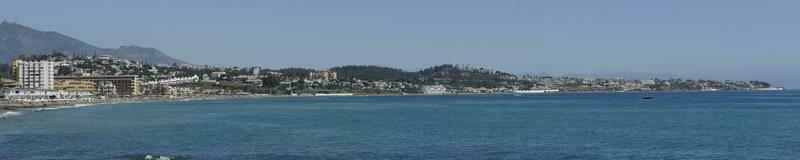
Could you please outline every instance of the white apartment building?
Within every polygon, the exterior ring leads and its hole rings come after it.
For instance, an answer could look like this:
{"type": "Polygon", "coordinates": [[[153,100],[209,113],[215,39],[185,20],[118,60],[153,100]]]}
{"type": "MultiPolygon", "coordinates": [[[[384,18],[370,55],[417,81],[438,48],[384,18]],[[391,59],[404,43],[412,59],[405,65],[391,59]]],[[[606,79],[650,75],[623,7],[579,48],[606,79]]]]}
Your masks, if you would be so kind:
{"type": "Polygon", "coordinates": [[[15,60],[12,63],[17,79],[20,84],[20,88],[27,89],[54,89],[54,76],[55,72],[56,72],[54,68],[56,64],[55,62],[47,61],[31,61],[15,60]]]}

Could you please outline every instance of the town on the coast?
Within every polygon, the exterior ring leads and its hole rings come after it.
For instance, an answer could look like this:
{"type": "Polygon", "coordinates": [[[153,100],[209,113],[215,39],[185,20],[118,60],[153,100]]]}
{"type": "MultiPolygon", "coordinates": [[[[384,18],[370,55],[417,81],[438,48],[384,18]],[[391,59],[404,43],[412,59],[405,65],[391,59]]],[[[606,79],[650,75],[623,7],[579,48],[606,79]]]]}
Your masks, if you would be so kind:
{"type": "Polygon", "coordinates": [[[0,109],[88,103],[115,103],[186,99],[203,99],[260,96],[325,96],[380,95],[458,94],[467,93],[504,93],[527,94],[555,92],[622,91],[707,91],[730,90],[783,90],[764,81],[748,81],[688,79],[653,79],[601,78],[566,76],[516,75],[492,69],[473,66],[444,64],[414,71],[405,70],[383,66],[365,65],[348,65],[322,69],[300,68],[271,69],[254,66],[222,67],[218,66],[196,65],[171,57],[157,49],[131,45],[114,48],[101,48],[53,31],[42,31],[13,22],[3,21],[0,25],[0,92],[0,109]]]}
{"type": "Polygon", "coordinates": [[[373,95],[438,94],[473,93],[535,93],[577,91],[707,91],[730,90],[783,90],[766,82],[758,81],[730,81],[679,79],[639,79],[541,76],[519,76],[491,69],[459,65],[446,64],[415,71],[407,71],[390,67],[349,65],[323,69],[294,68],[272,69],[257,67],[228,67],[200,66],[188,64],[153,64],[105,55],[78,56],[55,52],[51,54],[23,56],[17,57],[8,64],[0,65],[0,74],[4,75],[2,79],[2,104],[7,107],[37,106],[51,104],[58,104],[102,102],[121,100],[233,97],[259,95],[282,96],[328,96],[373,95]]]}

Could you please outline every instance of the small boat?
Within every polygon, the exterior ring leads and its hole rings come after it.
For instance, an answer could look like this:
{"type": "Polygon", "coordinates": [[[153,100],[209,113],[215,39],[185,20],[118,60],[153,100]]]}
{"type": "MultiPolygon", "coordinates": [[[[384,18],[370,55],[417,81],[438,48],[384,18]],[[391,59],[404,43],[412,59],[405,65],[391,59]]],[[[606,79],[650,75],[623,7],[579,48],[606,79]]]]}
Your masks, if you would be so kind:
{"type": "Polygon", "coordinates": [[[653,97],[649,96],[644,96],[643,99],[653,99],[653,97]]]}

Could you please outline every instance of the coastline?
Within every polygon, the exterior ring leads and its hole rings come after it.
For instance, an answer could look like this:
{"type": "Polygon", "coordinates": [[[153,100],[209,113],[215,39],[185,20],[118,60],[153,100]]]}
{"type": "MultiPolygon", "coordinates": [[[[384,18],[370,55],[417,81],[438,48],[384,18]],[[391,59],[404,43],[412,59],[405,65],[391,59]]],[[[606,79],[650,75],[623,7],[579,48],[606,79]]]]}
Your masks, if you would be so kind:
{"type": "MultiPolygon", "coordinates": [[[[481,124],[463,135],[488,131],[479,127],[501,124],[522,124],[545,116],[549,119],[557,119],[575,115],[581,119],[569,121],[575,123],[568,127],[601,126],[605,129],[614,129],[615,125],[589,125],[581,124],[598,118],[585,116],[602,114],[597,117],[615,117],[614,122],[624,123],[632,119],[652,117],[650,116],[629,117],[631,110],[665,114],[657,117],[670,119],[646,121],[651,123],[637,126],[658,126],[669,120],[680,121],[683,117],[675,117],[683,113],[689,117],[698,117],[711,120],[698,120],[713,125],[715,116],[694,116],[698,113],[716,115],[720,113],[728,114],[732,118],[741,118],[741,112],[726,109],[740,110],[743,105],[749,110],[769,108],[771,114],[775,107],[792,111],[780,104],[770,103],[771,99],[754,98],[758,103],[732,101],[741,106],[725,107],[728,103],[717,105],[719,101],[744,96],[760,97],[760,92],[746,92],[730,97],[724,92],[708,92],[712,95],[700,97],[689,94],[673,94],[677,100],[665,102],[643,101],[639,103],[609,100],[609,96],[617,96],[617,93],[601,93],[587,94],[568,92],[564,94],[544,94],[543,100],[534,97],[485,96],[461,96],[453,98],[433,96],[361,97],[310,97],[277,95],[260,98],[247,98],[224,100],[201,100],[185,102],[159,102],[139,104],[104,105],[49,111],[39,113],[19,111],[24,115],[11,117],[6,121],[0,120],[0,126],[7,126],[11,134],[26,135],[8,142],[18,142],[30,147],[20,149],[42,152],[47,152],[49,146],[70,148],[76,139],[90,144],[79,143],[83,146],[99,150],[88,155],[80,149],[63,151],[74,155],[76,159],[86,156],[93,156],[110,159],[131,157],[141,159],[147,155],[193,158],[207,158],[209,151],[204,150],[164,153],[157,151],[146,151],[130,152],[118,138],[175,142],[179,145],[196,145],[211,146],[220,145],[218,141],[198,141],[198,136],[202,139],[226,139],[233,135],[242,139],[259,141],[245,144],[259,145],[292,146],[302,148],[305,144],[319,142],[317,138],[296,137],[292,140],[305,140],[309,143],[298,144],[294,141],[285,141],[286,137],[297,135],[298,130],[309,131],[301,136],[314,136],[319,134],[319,127],[340,126],[339,130],[353,130],[352,125],[365,132],[374,131],[375,127],[400,132],[419,127],[402,121],[385,121],[387,115],[405,116],[405,118],[387,117],[394,119],[423,119],[426,124],[447,123],[442,117],[422,118],[417,116],[432,114],[439,116],[445,113],[455,119],[481,124]],[[337,121],[331,119],[347,119],[353,115],[376,122],[389,122],[393,124],[374,124],[368,121],[337,121]],[[484,123],[486,119],[504,119],[509,121],[484,123]],[[41,136],[43,130],[57,137],[41,136]],[[106,145],[114,145],[111,150],[104,150],[106,145]],[[475,119],[460,119],[468,116],[475,119]],[[301,119],[292,122],[286,119],[301,119]],[[119,152],[119,154],[110,154],[106,152],[119,152]],[[74,136],[78,134],[85,134],[88,136],[74,136]],[[286,142],[276,144],[270,142],[286,142]],[[757,104],[764,106],[751,106],[757,104]],[[395,128],[401,126],[408,128],[395,128]]],[[[762,112],[752,113],[755,120],[768,121],[769,117],[763,118],[762,112]]],[[[397,143],[407,141],[407,137],[400,137],[383,143],[397,143]]],[[[176,146],[171,143],[156,145],[152,148],[166,148],[176,146]]],[[[464,123],[450,125],[438,124],[453,128],[464,128],[464,123]]],[[[27,155],[18,156],[39,156],[33,152],[13,152],[27,155]]],[[[557,135],[561,130],[549,130],[548,135],[557,135]]],[[[776,96],[781,96],[781,92],[763,92],[776,96]]],[[[386,135],[375,135],[374,139],[383,139],[386,135]]],[[[211,157],[218,159],[237,159],[232,157],[211,157]]],[[[536,127],[553,127],[550,123],[536,127]]],[[[426,128],[433,132],[443,128],[426,128]]],[[[592,132],[597,128],[590,128],[584,132],[592,132]]],[[[545,140],[550,138],[530,135],[545,140]]],[[[719,142],[726,143],[726,139],[722,138],[719,142]]],[[[780,114],[790,118],[791,114],[780,114]]],[[[635,134],[647,138],[646,134],[635,134]]],[[[659,139],[667,142],[672,139],[659,139]]],[[[254,157],[268,159],[273,157],[254,157]]],[[[684,129],[691,132],[694,128],[684,129]]],[[[792,126],[788,123],[780,126],[792,126]]],[[[718,133],[724,133],[725,127],[718,133]]],[[[236,149],[237,144],[230,145],[236,149]]],[[[690,140],[692,135],[686,135],[690,140]]],[[[353,153],[359,156],[363,153],[353,153]]],[[[685,124],[690,127],[695,125],[685,124]]]]}
{"type": "MultiPolygon", "coordinates": [[[[357,94],[349,96],[308,96],[286,95],[252,94],[230,95],[204,95],[182,96],[167,97],[161,96],[141,96],[117,98],[99,99],[84,100],[62,101],[29,102],[1,100],[0,102],[0,112],[19,110],[24,110],[71,106],[79,105],[118,104],[140,103],[161,102],[177,101],[198,100],[209,100],[226,99],[249,98],[280,97],[354,97],[377,96],[436,96],[459,95],[483,95],[506,94],[516,94],[511,92],[495,92],[491,93],[456,93],[434,94],[423,94],[419,93],[405,94],[357,94]]],[[[679,92],[692,92],[696,93],[701,92],[726,92],[724,91],[710,91],[688,90],[676,90],[672,91],[623,91],[626,92],[640,93],[679,92]]],[[[559,91],[561,92],[543,93],[544,94],[582,93],[617,93],[621,91],[559,91]]],[[[745,91],[743,90],[725,90],[728,91],[745,91]]]]}
{"type": "Polygon", "coordinates": [[[0,111],[10,111],[26,109],[38,109],[56,107],[60,107],[80,105],[116,104],[141,103],[175,101],[198,100],[232,99],[237,98],[266,97],[270,97],[273,95],[250,94],[252,95],[207,95],[185,96],[166,97],[160,96],[141,96],[117,98],[99,99],[83,100],[61,101],[28,102],[18,101],[0,101],[0,111]]]}

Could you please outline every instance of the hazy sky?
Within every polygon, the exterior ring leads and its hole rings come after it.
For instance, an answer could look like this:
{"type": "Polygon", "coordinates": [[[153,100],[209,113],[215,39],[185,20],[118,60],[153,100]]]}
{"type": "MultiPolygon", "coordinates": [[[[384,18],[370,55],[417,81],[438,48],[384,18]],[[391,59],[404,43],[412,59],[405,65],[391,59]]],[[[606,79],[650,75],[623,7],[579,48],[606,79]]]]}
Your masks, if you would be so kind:
{"type": "Polygon", "coordinates": [[[131,44],[156,48],[174,57],[197,64],[249,66],[256,65],[272,68],[295,66],[321,68],[347,64],[374,64],[414,70],[442,63],[465,64],[493,68],[513,73],[532,72],[548,72],[559,73],[597,71],[622,71],[677,74],[693,78],[769,80],[780,85],[800,88],[800,0],[756,0],[746,1],[724,0],[607,0],[554,0],[550,1],[538,0],[521,1],[485,0],[478,1],[458,0],[383,1],[375,0],[354,1],[340,0],[305,1],[301,0],[269,1],[141,1],[71,1],[3,0],[0,4],[0,17],[42,30],[56,31],[101,47],[112,48],[131,44]]]}

